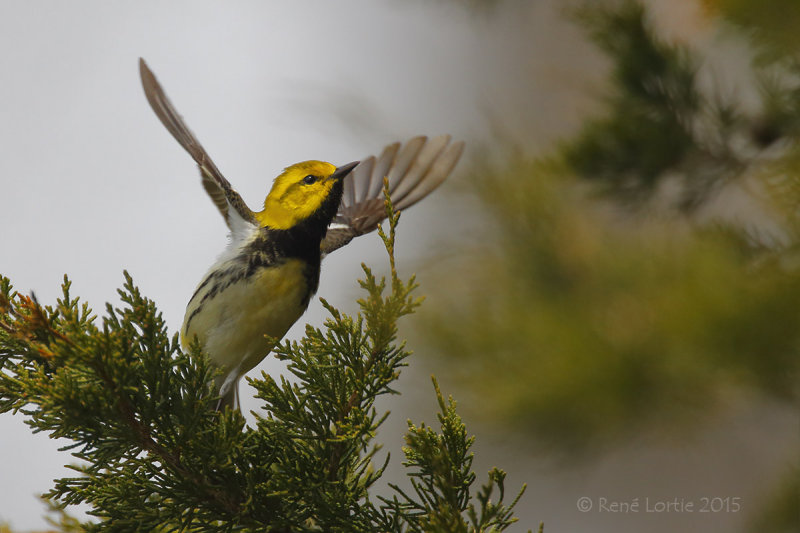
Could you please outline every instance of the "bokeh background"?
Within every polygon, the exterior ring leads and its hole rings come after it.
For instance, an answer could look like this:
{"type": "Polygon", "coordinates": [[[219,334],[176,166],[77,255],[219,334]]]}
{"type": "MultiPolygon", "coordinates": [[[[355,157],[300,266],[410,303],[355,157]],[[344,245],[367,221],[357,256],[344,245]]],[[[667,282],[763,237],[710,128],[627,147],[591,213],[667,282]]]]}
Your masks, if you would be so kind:
{"type": "MultiPolygon", "coordinates": [[[[383,401],[393,414],[379,436],[396,460],[391,475],[398,475],[405,419],[433,421],[435,402],[428,375],[435,373],[445,392],[453,394],[476,440],[477,473],[496,465],[508,471],[508,489],[529,484],[518,510],[521,532],[545,523],[546,531],[797,531],[800,430],[798,403],[799,280],[797,255],[800,160],[796,144],[800,123],[800,9],[794,0],[653,0],[644,2],[531,0],[345,1],[337,2],[5,2],[0,19],[0,147],[0,272],[47,304],[57,298],[63,273],[96,311],[115,299],[125,268],[177,330],[188,297],[225,242],[225,226],[200,186],[195,166],[152,115],[139,86],[137,60],[144,57],[215,162],[252,206],[262,201],[275,174],[289,163],[312,158],[341,163],[379,152],[384,144],[419,134],[450,133],[469,144],[465,157],[445,187],[402,217],[398,247],[401,272],[417,272],[427,304],[402,327],[416,353],[401,380],[402,395],[383,401]],[[658,512],[658,502],[679,502],[678,510],[658,512]],[[620,512],[612,506],[637,501],[637,511],[620,512]]],[[[19,416],[0,417],[0,518],[17,530],[45,529],[44,506],[37,499],[72,459],[44,434],[32,435],[19,416]]],[[[368,235],[326,259],[319,294],[344,309],[354,309],[360,262],[384,265],[379,238],[368,235]]],[[[318,325],[325,316],[316,301],[304,319],[318,325]]],[[[268,359],[256,371],[280,372],[280,365],[268,359]]],[[[243,409],[259,407],[244,389],[243,409]]]]}

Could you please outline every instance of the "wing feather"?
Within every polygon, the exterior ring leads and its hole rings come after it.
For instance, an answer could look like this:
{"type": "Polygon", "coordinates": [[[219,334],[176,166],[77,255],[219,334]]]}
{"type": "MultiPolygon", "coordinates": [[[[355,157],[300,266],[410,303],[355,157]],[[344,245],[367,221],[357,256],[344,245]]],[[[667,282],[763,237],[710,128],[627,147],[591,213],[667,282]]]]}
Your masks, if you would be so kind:
{"type": "Polygon", "coordinates": [[[370,179],[370,183],[367,196],[361,200],[368,198],[378,198],[381,194],[383,183],[383,178],[388,175],[394,161],[401,146],[398,142],[385,147],[380,156],[375,166],[374,170],[370,179]]]}
{"type": "Polygon", "coordinates": [[[170,133],[190,155],[198,165],[201,173],[202,185],[225,220],[227,225],[234,233],[238,231],[239,220],[255,224],[255,219],[253,213],[247,206],[240,196],[218,169],[210,157],[169,100],[160,84],[144,60],[141,57],[139,63],[141,80],[147,100],[158,118],[170,133]],[[232,216],[229,209],[234,209],[239,217],[232,216]]]}
{"type": "Polygon", "coordinates": [[[408,175],[409,169],[417,159],[420,152],[427,141],[427,137],[423,136],[419,136],[407,141],[397,155],[388,174],[390,191],[393,192],[398,186],[400,181],[405,179],[408,175]]]}
{"type": "Polygon", "coordinates": [[[450,142],[450,135],[442,135],[435,138],[431,139],[423,145],[402,179],[395,184],[395,188],[391,192],[392,202],[400,202],[425,178],[431,167],[442,151],[450,142]]]}
{"type": "MultiPolygon", "coordinates": [[[[462,141],[448,145],[440,151],[432,162],[426,174],[401,198],[397,199],[396,209],[402,210],[413,205],[429,194],[444,182],[453,170],[458,162],[463,152],[465,145],[462,141]]],[[[394,203],[394,194],[392,197],[394,203]]]]}
{"type": "Polygon", "coordinates": [[[386,147],[378,158],[372,157],[365,158],[344,181],[345,192],[336,217],[329,227],[325,238],[321,244],[322,253],[327,254],[343,246],[358,236],[373,231],[385,217],[382,186],[384,177],[388,175],[390,196],[396,210],[406,209],[422,199],[439,186],[451,173],[463,152],[464,142],[451,143],[450,135],[442,135],[429,140],[426,136],[415,137],[403,144],[395,143],[386,147]]]}
{"type": "Polygon", "coordinates": [[[372,177],[375,165],[375,156],[371,156],[361,161],[361,162],[353,171],[358,170],[358,174],[352,177],[351,181],[354,185],[354,192],[355,190],[354,201],[349,205],[364,201],[368,196],[372,177]]]}

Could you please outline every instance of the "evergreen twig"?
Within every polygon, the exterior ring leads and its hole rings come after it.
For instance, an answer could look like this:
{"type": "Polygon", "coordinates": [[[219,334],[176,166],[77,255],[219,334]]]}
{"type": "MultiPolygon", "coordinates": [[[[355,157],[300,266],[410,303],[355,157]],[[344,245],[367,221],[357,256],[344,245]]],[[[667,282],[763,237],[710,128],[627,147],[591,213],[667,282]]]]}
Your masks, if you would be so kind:
{"type": "Polygon", "coordinates": [[[70,281],[65,277],[62,297],[54,307],[40,305],[35,298],[14,292],[9,280],[0,275],[0,412],[21,412],[32,429],[72,441],[62,448],[82,462],[73,468],[79,475],[58,479],[45,497],[63,512],[74,504],[88,504],[94,521],[81,523],[62,515],[63,530],[174,531],[418,531],[422,525],[440,526],[445,515],[474,531],[501,530],[511,523],[511,506],[502,506],[504,474],[496,469],[470,504],[471,456],[465,455],[471,443],[451,403],[446,407],[439,392],[443,435],[410,426],[406,461],[421,502],[437,502],[451,507],[431,509],[408,499],[380,499],[382,505],[373,504],[369,492],[386,468],[389,456],[377,468],[373,463],[380,448],[372,441],[388,413],[379,414],[373,404],[379,395],[397,393],[392,387],[408,357],[404,343],[397,340],[397,319],[414,312],[421,302],[414,277],[404,282],[398,275],[393,255],[399,214],[393,211],[385,182],[388,231],[378,230],[389,257],[391,283],[363,264],[364,279],[358,282],[367,295],[357,301],[361,311],[351,317],[322,300],[329,315],[322,328],[307,326],[303,340],[279,342],[274,355],[288,362],[288,375],[276,379],[266,374],[250,381],[263,405],[254,427],[247,427],[240,413],[214,411],[213,368],[198,346],[182,352],[176,335],[170,335],[153,301],[142,296],[127,272],[120,292],[122,307],[109,306],[100,320],[87,305],[70,295],[70,281]],[[424,443],[446,443],[447,449],[463,454],[432,471],[444,450],[424,443]],[[491,504],[492,487],[500,488],[500,504],[491,504]],[[444,479],[458,480],[457,487],[441,484],[444,479]],[[417,482],[433,474],[436,482],[417,482]]]}

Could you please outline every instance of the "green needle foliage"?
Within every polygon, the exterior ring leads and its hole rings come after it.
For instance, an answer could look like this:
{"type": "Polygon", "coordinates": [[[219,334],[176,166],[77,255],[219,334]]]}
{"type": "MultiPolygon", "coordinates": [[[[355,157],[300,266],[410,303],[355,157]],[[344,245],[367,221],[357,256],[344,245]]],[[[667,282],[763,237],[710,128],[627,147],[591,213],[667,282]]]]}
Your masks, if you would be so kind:
{"type": "MultiPolygon", "coordinates": [[[[505,472],[496,468],[489,471],[489,480],[480,490],[477,496],[478,509],[471,501],[470,489],[476,477],[471,468],[473,456],[470,451],[475,437],[467,437],[466,428],[457,414],[452,396],[446,403],[434,377],[433,382],[441,412],[437,415],[442,429],[440,434],[423,424],[419,427],[410,422],[404,450],[406,457],[405,466],[410,468],[411,483],[415,493],[412,497],[396,485],[391,486],[400,494],[391,500],[381,498],[392,511],[392,516],[406,521],[410,531],[421,532],[439,532],[502,531],[515,521],[511,512],[524,491],[524,487],[510,505],[503,505],[505,472]],[[491,497],[495,486],[499,491],[498,503],[492,503],[491,497]]],[[[398,528],[393,521],[390,531],[398,528]]]]}
{"type": "Polygon", "coordinates": [[[706,421],[729,402],[734,391],[749,391],[789,404],[797,399],[800,335],[797,305],[800,298],[800,278],[781,269],[779,255],[753,252],[738,234],[720,229],[698,229],[657,220],[639,221],[633,226],[580,193],[579,183],[562,162],[519,162],[500,174],[480,173],[480,190],[494,227],[503,231],[479,239],[475,249],[467,249],[443,265],[435,300],[421,312],[420,328],[436,352],[449,357],[443,365],[473,394],[469,405],[494,423],[503,422],[516,431],[527,428],[531,437],[558,452],[597,452],[646,432],[681,433],[706,421]],[[458,291],[459,286],[492,287],[482,291],[458,291]]]}
{"type": "MultiPolygon", "coordinates": [[[[535,158],[525,154],[543,152],[537,138],[518,136],[505,145],[489,147],[482,162],[473,162],[471,186],[483,209],[480,229],[457,250],[436,258],[435,299],[419,313],[419,330],[444,358],[440,364],[477,400],[467,404],[514,436],[528,429],[520,450],[528,453],[533,442],[565,458],[598,459],[608,450],[627,451],[643,443],[654,448],[689,442],[706,428],[716,429],[723,415],[740,416],[749,409],[796,412],[800,393],[800,209],[800,66],[797,0],[704,0],[709,8],[702,23],[720,29],[713,53],[661,36],[648,3],[630,0],[584,0],[576,14],[592,42],[609,60],[608,83],[590,85],[599,108],[551,151],[535,158]],[[718,74],[735,75],[738,82],[723,84],[718,74]],[[735,61],[750,54],[750,68],[735,61]]],[[[798,531],[796,454],[786,458],[790,481],[780,486],[759,530],[798,531]]],[[[517,94],[528,57],[502,58],[521,65],[511,94],[517,94]]],[[[531,110],[547,103],[535,100],[538,80],[530,79],[531,110]]],[[[540,49],[526,52],[546,64],[540,49]]],[[[763,435],[763,443],[778,441],[774,435],[763,435]]],[[[676,15],[661,3],[661,12],[676,15]]]]}
{"type": "Polygon", "coordinates": [[[763,0],[759,2],[754,2],[747,0],[702,0],[707,8],[713,11],[717,11],[729,21],[748,32],[753,38],[766,48],[760,51],[765,59],[785,60],[788,51],[794,51],[800,43],[800,36],[797,31],[800,21],[800,4],[793,0],[763,0]]]}
{"type": "Polygon", "coordinates": [[[493,469],[486,484],[473,495],[472,442],[451,401],[446,405],[439,391],[441,430],[410,425],[404,450],[415,493],[371,496],[370,490],[383,473],[389,457],[376,466],[376,432],[389,413],[378,413],[373,403],[378,396],[396,392],[391,388],[410,354],[397,339],[397,319],[414,312],[422,300],[414,296],[417,283],[399,279],[394,263],[394,237],[398,219],[387,202],[390,218],[388,235],[380,232],[389,254],[392,279],[378,278],[365,265],[359,314],[350,317],[324,302],[330,315],[322,328],[308,326],[301,342],[282,342],[274,352],[287,363],[290,377],[251,379],[266,412],[249,428],[240,412],[215,412],[216,396],[211,383],[216,372],[197,345],[188,354],[180,350],[177,335],[170,335],[153,301],[142,296],[126,272],[120,307],[108,306],[102,319],[70,293],[70,281],[65,278],[62,296],[54,306],[43,306],[33,297],[15,293],[8,278],[0,277],[0,412],[22,413],[33,430],[71,441],[63,448],[80,460],[74,477],[59,478],[45,497],[61,508],[87,503],[95,520],[81,524],[65,518],[70,530],[147,531],[423,531],[502,531],[515,521],[511,512],[519,497],[505,504],[502,471],[493,469]]]}
{"type": "Polygon", "coordinates": [[[635,2],[626,2],[616,8],[591,4],[579,12],[579,17],[600,49],[615,59],[611,75],[616,89],[607,100],[608,115],[585,123],[582,133],[564,150],[568,161],[580,175],[603,182],[614,193],[634,200],[652,192],[665,170],[681,163],[697,147],[692,130],[696,116],[701,108],[701,99],[696,89],[696,61],[686,48],[661,42],[653,33],[646,20],[644,6],[635,2]]]}
{"type": "MultiPolygon", "coordinates": [[[[481,402],[473,402],[494,422],[504,422],[515,430],[528,427],[531,437],[560,453],[601,451],[655,432],[676,438],[748,396],[793,407],[800,393],[800,277],[797,270],[800,248],[800,80],[796,48],[784,48],[778,61],[774,45],[768,72],[756,61],[752,75],[763,89],[758,107],[736,99],[736,92],[698,83],[698,70],[712,62],[701,51],[660,37],[644,3],[631,0],[585,1],[577,16],[598,48],[610,57],[609,86],[598,98],[605,106],[548,154],[535,158],[524,156],[532,139],[514,139],[508,156],[490,152],[483,160],[500,164],[473,164],[471,186],[484,209],[483,234],[475,235],[459,251],[437,259],[436,299],[420,313],[420,330],[446,359],[443,363],[481,402]]],[[[735,0],[707,1],[733,14],[762,6],[735,0]]],[[[787,12],[796,13],[798,3],[787,0],[787,12]]]]}

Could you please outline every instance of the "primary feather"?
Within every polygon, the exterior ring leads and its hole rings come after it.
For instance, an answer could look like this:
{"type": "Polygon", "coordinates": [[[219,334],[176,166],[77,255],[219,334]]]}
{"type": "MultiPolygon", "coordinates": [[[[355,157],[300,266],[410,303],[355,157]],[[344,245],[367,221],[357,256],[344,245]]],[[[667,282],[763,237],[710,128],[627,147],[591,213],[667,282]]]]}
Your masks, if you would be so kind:
{"type": "Polygon", "coordinates": [[[384,176],[388,176],[390,197],[395,209],[399,211],[410,207],[435,190],[451,173],[463,151],[464,142],[451,143],[450,135],[442,135],[432,139],[422,136],[412,138],[403,145],[395,143],[386,147],[379,158],[371,156],[361,161],[344,183],[344,194],[338,211],[322,243],[322,252],[327,254],[343,246],[356,237],[374,231],[385,217],[382,188],[384,176]]]}

